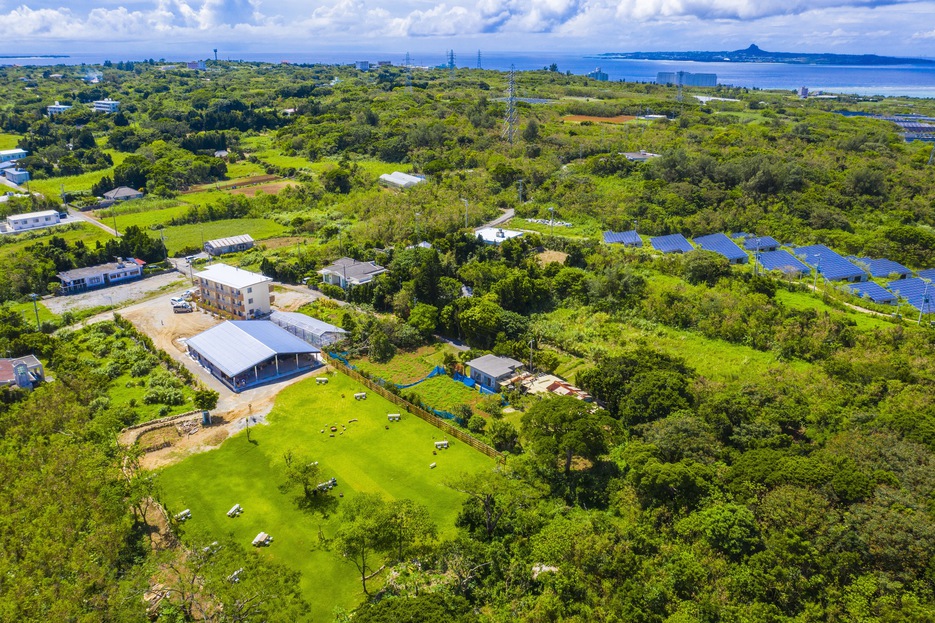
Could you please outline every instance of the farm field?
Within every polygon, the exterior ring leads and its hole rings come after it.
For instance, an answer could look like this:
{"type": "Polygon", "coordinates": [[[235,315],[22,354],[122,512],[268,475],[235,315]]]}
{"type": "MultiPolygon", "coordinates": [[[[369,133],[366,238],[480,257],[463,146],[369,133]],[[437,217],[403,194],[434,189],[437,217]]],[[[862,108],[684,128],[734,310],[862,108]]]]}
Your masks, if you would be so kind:
{"type": "Polygon", "coordinates": [[[109,149],[104,151],[112,156],[114,167],[72,176],[58,177],[40,180],[30,180],[30,187],[32,191],[41,193],[48,198],[59,198],[63,186],[65,191],[85,191],[90,190],[92,186],[106,176],[113,176],[114,168],[122,163],[128,154],[109,149]]]}
{"type": "Polygon", "coordinates": [[[0,133],[0,150],[15,149],[21,137],[17,135],[10,134],[0,133]]]}
{"type": "Polygon", "coordinates": [[[191,509],[192,517],[185,526],[209,534],[229,534],[246,545],[262,530],[274,536],[274,543],[262,552],[301,571],[303,593],[312,606],[312,620],[329,620],[334,606],[350,608],[361,600],[361,587],[355,568],[321,547],[318,534],[331,538],[337,529],[341,504],[360,493],[378,493],[389,499],[410,499],[426,505],[442,536],[451,536],[463,496],[443,485],[446,480],[464,472],[473,472],[493,467],[491,459],[458,442],[448,450],[432,456],[433,444],[443,433],[421,420],[409,415],[387,429],[386,413],[399,411],[393,404],[372,393],[359,403],[351,396],[364,388],[343,375],[335,374],[327,385],[317,386],[313,378],[288,387],[278,397],[267,426],[251,426],[249,442],[244,432],[229,439],[217,450],[195,455],[162,471],[158,477],[169,512],[191,509]],[[288,450],[320,463],[322,478],[336,477],[338,486],[330,498],[333,506],[320,513],[300,510],[296,503],[297,489],[284,493],[279,489],[284,480],[283,453],[288,450]],[[227,518],[226,511],[236,503],[244,507],[244,514],[236,519],[227,518]],[[331,426],[347,426],[347,431],[332,437],[319,431],[331,426]],[[437,462],[438,469],[428,469],[431,462],[437,462]]]}
{"type": "Polygon", "coordinates": [[[108,233],[88,223],[80,222],[69,226],[60,226],[47,228],[38,232],[32,232],[16,235],[9,238],[3,237],[3,241],[10,241],[0,245],[0,258],[7,258],[11,255],[22,250],[26,247],[41,241],[46,243],[53,235],[63,239],[70,244],[80,240],[90,247],[98,241],[102,241],[111,237],[108,233]]]}
{"type": "Polygon", "coordinates": [[[442,365],[445,351],[456,352],[453,347],[442,344],[433,344],[435,345],[424,346],[412,351],[399,351],[389,362],[383,363],[374,362],[365,357],[351,362],[360,369],[385,380],[400,384],[410,383],[426,376],[436,365],[442,365]]]}
{"type": "Polygon", "coordinates": [[[203,241],[243,234],[249,234],[257,241],[268,238],[282,236],[288,229],[272,220],[256,218],[245,218],[214,221],[201,224],[192,224],[166,227],[162,230],[164,234],[169,254],[173,254],[183,249],[201,248],[203,241]]]}

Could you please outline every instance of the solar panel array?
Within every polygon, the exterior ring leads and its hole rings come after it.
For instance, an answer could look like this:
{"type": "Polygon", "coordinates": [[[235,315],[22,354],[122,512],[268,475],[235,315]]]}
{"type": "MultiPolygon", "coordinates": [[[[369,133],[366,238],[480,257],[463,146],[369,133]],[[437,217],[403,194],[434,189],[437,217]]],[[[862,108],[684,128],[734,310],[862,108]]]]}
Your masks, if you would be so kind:
{"type": "Polygon", "coordinates": [[[866,266],[873,277],[882,278],[887,278],[894,274],[908,277],[912,277],[912,271],[898,262],[886,259],[856,258],[850,258],[857,262],[866,266]]]}
{"type": "Polygon", "coordinates": [[[823,245],[812,245],[795,249],[795,254],[804,260],[808,264],[815,267],[824,278],[831,281],[845,280],[850,281],[866,281],[867,273],[840,255],[823,245]]]}
{"type": "Polygon", "coordinates": [[[694,250],[688,240],[681,234],[672,234],[664,236],[651,238],[651,244],[655,250],[664,253],[686,253],[694,250]]]}
{"type": "Polygon", "coordinates": [[[758,259],[761,266],[768,271],[771,270],[778,270],[788,274],[796,273],[811,274],[811,269],[806,265],[787,251],[781,250],[763,252],[759,254],[758,259]]]}
{"type": "Polygon", "coordinates": [[[935,313],[935,304],[933,304],[933,298],[935,298],[935,285],[920,278],[912,278],[908,279],[893,281],[888,284],[889,289],[897,293],[906,300],[914,308],[925,313],[935,313]]]}
{"type": "Polygon", "coordinates": [[[872,302],[882,304],[892,303],[896,301],[897,297],[876,283],[871,281],[848,284],[850,291],[857,296],[868,299],[872,302]]]}
{"type": "Polygon", "coordinates": [[[603,232],[603,239],[606,244],[622,244],[626,246],[642,247],[642,241],[635,230],[629,230],[631,231],[619,232],[607,231],[603,232]]]}
{"type": "Polygon", "coordinates": [[[723,233],[717,233],[709,235],[694,238],[694,243],[704,250],[715,252],[725,257],[732,263],[746,263],[749,259],[746,253],[723,233]]]}
{"type": "Polygon", "coordinates": [[[758,247],[760,251],[773,251],[779,248],[780,243],[770,236],[753,236],[748,238],[744,242],[744,248],[749,251],[756,251],[758,247]]]}
{"type": "Polygon", "coordinates": [[[918,276],[930,280],[935,280],[935,268],[931,269],[927,269],[917,271],[918,276]]]}

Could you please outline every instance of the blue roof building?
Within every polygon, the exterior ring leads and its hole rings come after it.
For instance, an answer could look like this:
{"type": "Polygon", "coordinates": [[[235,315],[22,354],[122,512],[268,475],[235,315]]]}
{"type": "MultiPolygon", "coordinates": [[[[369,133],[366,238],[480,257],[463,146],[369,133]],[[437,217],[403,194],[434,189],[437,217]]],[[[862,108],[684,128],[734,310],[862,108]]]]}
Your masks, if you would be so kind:
{"type": "Polygon", "coordinates": [[[740,264],[747,263],[749,259],[747,254],[723,233],[716,233],[710,235],[698,237],[694,239],[694,243],[704,250],[720,254],[728,259],[731,264],[740,264]]]}
{"type": "Polygon", "coordinates": [[[777,270],[790,275],[806,275],[811,273],[811,269],[806,265],[787,251],[780,249],[781,250],[763,252],[759,254],[757,259],[762,267],[768,271],[777,270]]]}
{"type": "Polygon", "coordinates": [[[795,254],[817,270],[827,281],[841,281],[858,282],[865,281],[869,278],[865,271],[824,245],[812,245],[795,249],[795,254]]]}
{"type": "Polygon", "coordinates": [[[651,244],[654,249],[664,254],[675,253],[686,253],[690,252],[694,249],[687,239],[681,234],[676,233],[668,235],[651,238],[651,244]]]}
{"type": "Polygon", "coordinates": [[[629,231],[619,232],[607,231],[603,232],[603,241],[607,244],[621,244],[628,247],[642,247],[642,240],[634,229],[629,231]]]}

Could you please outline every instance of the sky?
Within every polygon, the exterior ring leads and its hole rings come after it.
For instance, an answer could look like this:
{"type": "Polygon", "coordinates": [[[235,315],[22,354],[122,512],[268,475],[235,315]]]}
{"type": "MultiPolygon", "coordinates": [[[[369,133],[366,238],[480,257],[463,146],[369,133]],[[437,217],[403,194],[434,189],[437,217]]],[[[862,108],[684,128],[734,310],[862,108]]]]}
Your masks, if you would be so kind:
{"type": "Polygon", "coordinates": [[[878,54],[935,58],[935,1],[863,0],[445,0],[441,2],[415,0],[0,0],[0,55],[126,51],[147,56],[220,48],[229,54],[246,52],[405,51],[419,52],[461,47],[491,51],[544,51],[584,53],[667,50],[736,50],[754,43],[764,50],[878,54]]]}

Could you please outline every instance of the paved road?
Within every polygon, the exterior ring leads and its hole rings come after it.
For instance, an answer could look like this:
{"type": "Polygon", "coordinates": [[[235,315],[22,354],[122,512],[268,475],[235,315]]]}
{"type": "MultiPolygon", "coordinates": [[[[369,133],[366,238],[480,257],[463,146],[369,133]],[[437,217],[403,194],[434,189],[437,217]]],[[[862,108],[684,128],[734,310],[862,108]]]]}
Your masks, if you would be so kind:
{"type": "Polygon", "coordinates": [[[114,229],[91,217],[74,208],[68,207],[69,216],[75,220],[80,220],[91,224],[105,231],[110,235],[115,236],[119,235],[114,229]]]}
{"type": "Polygon", "coordinates": [[[515,213],[514,209],[510,208],[505,211],[503,215],[476,228],[475,227],[475,231],[487,227],[497,227],[505,223],[514,217],[515,213]]]}

